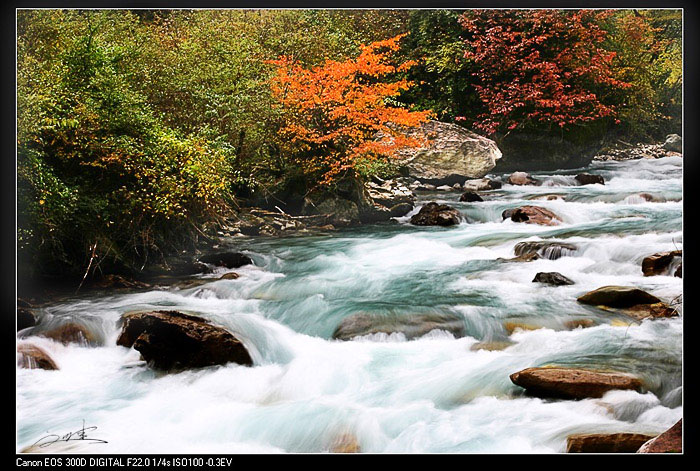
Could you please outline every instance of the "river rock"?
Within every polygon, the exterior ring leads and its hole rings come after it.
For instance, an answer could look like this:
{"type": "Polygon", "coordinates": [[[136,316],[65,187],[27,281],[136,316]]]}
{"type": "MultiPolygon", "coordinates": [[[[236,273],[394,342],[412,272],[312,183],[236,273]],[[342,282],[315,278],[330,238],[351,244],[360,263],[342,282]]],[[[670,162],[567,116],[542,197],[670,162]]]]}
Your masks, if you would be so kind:
{"type": "Polygon", "coordinates": [[[502,188],[502,183],[498,181],[493,180],[486,178],[480,179],[474,179],[466,180],[462,186],[463,190],[476,192],[479,191],[486,191],[498,189],[502,188]]]}
{"type": "Polygon", "coordinates": [[[238,273],[234,272],[230,272],[222,275],[219,279],[222,280],[234,280],[240,278],[240,276],[238,273]]]}
{"type": "Polygon", "coordinates": [[[682,444],[682,419],[669,429],[658,436],[646,442],[638,449],[637,453],[683,453],[682,444]]]}
{"type": "Polygon", "coordinates": [[[410,222],[415,225],[427,226],[431,225],[446,226],[459,224],[462,218],[461,213],[457,210],[447,205],[441,204],[434,202],[429,202],[421,208],[419,212],[411,217],[410,222]]]}
{"type": "Polygon", "coordinates": [[[596,325],[594,321],[590,319],[574,319],[564,322],[564,327],[570,330],[573,330],[579,328],[587,328],[592,327],[596,325]]]}
{"type": "Polygon", "coordinates": [[[152,368],[163,370],[176,370],[224,364],[230,362],[251,366],[253,362],[247,350],[235,336],[225,329],[214,325],[202,318],[173,311],[132,312],[122,316],[123,325],[116,344],[123,346],[132,347],[139,352],[152,368]]]}
{"type": "Polygon", "coordinates": [[[676,257],[682,257],[682,250],[676,250],[674,251],[657,253],[644,258],[642,262],[642,271],[644,276],[667,275],[671,264],[676,257]]]}
{"type": "Polygon", "coordinates": [[[507,182],[512,185],[537,185],[539,182],[535,179],[531,177],[528,173],[519,171],[513,173],[508,177],[507,182]]]}
{"type": "Polygon", "coordinates": [[[355,337],[379,333],[389,334],[394,333],[403,333],[408,340],[422,336],[436,329],[444,330],[451,333],[456,337],[463,337],[465,333],[465,326],[463,320],[456,316],[447,314],[423,314],[399,316],[386,316],[361,313],[349,316],[344,318],[333,333],[333,339],[350,340],[355,337]]]}
{"type": "Polygon", "coordinates": [[[555,260],[565,256],[570,256],[577,252],[578,248],[576,245],[568,243],[552,241],[528,241],[526,242],[520,242],[515,245],[514,250],[515,255],[518,256],[529,254],[536,253],[549,260],[555,260]]]}
{"type": "Polygon", "coordinates": [[[683,151],[682,146],[682,138],[677,134],[670,134],[666,136],[666,139],[662,147],[667,150],[681,153],[683,151]]]}
{"type": "Polygon", "coordinates": [[[593,398],[601,398],[607,391],[620,389],[627,390],[637,390],[641,389],[641,383],[637,378],[619,373],[612,373],[583,369],[559,367],[542,367],[538,368],[528,368],[510,375],[511,382],[526,389],[529,394],[539,397],[546,398],[576,399],[593,398]]]}
{"type": "Polygon", "coordinates": [[[674,274],[675,278],[676,277],[682,278],[682,263],[680,263],[674,274]]]}
{"type": "Polygon", "coordinates": [[[580,434],[572,435],[567,438],[567,453],[634,453],[646,442],[655,436],[653,435],[634,433],[594,433],[590,434],[580,434]]]}
{"type": "Polygon", "coordinates": [[[514,342],[510,341],[491,341],[487,342],[478,342],[472,345],[470,348],[471,351],[477,351],[481,350],[490,351],[501,351],[515,344],[514,342]]]}
{"type": "Polygon", "coordinates": [[[505,210],[502,214],[504,220],[508,218],[515,222],[521,222],[538,224],[543,225],[557,225],[561,220],[557,215],[548,209],[536,206],[531,206],[528,205],[515,208],[509,210],[505,210]]]}
{"type": "Polygon", "coordinates": [[[460,197],[459,201],[462,202],[483,202],[483,199],[476,193],[472,191],[465,191],[460,197]]]}
{"type": "Polygon", "coordinates": [[[220,252],[204,255],[199,258],[200,262],[231,269],[234,268],[238,268],[245,265],[253,264],[253,260],[248,256],[239,252],[220,252]]]}
{"type": "Polygon", "coordinates": [[[437,191],[453,191],[454,189],[454,187],[449,185],[441,185],[436,188],[437,191]]]}
{"type": "Polygon", "coordinates": [[[151,285],[147,283],[122,276],[120,275],[108,274],[91,281],[90,286],[99,289],[146,289],[151,288],[151,285]]]}
{"type": "Polygon", "coordinates": [[[336,437],[333,442],[330,449],[330,453],[357,453],[361,452],[361,448],[357,439],[354,434],[350,433],[345,433],[336,437]]]}
{"type": "Polygon", "coordinates": [[[41,333],[40,335],[66,345],[73,343],[84,346],[97,346],[100,342],[96,337],[86,326],[76,323],[68,322],[41,333]]]}
{"type": "Polygon", "coordinates": [[[577,298],[577,301],[584,304],[617,308],[629,308],[636,305],[653,304],[662,303],[660,299],[638,288],[626,286],[605,286],[587,293],[577,298]]]}
{"type": "Polygon", "coordinates": [[[536,253],[527,253],[508,259],[498,258],[497,260],[501,261],[512,262],[529,262],[537,260],[541,258],[539,254],[535,252],[536,253]]]}
{"type": "Polygon", "coordinates": [[[36,369],[55,370],[59,369],[57,365],[45,351],[37,346],[27,343],[20,343],[17,348],[17,352],[18,356],[17,361],[17,366],[21,368],[36,369]]]}
{"type": "Polygon", "coordinates": [[[36,325],[36,319],[33,313],[29,308],[23,307],[17,307],[16,325],[17,331],[36,325]]]}
{"type": "Polygon", "coordinates": [[[391,208],[400,204],[410,204],[411,210],[415,201],[415,196],[409,188],[396,180],[383,180],[376,178],[374,181],[370,181],[365,184],[368,198],[373,202],[387,208],[391,208]]]}
{"type": "Polygon", "coordinates": [[[573,281],[557,272],[538,272],[532,281],[542,283],[558,286],[563,285],[571,285],[575,283],[573,281]]]}
{"type": "Polygon", "coordinates": [[[597,184],[605,185],[603,177],[599,175],[595,175],[587,173],[582,173],[575,176],[576,181],[582,185],[597,184]]]}
{"type": "Polygon", "coordinates": [[[404,133],[410,137],[420,139],[426,143],[421,147],[401,149],[394,155],[400,164],[406,167],[411,176],[417,178],[423,182],[438,185],[451,185],[462,182],[467,178],[482,178],[495,167],[497,160],[501,158],[502,154],[494,141],[470,131],[458,125],[430,120],[417,127],[410,128],[404,133]]]}

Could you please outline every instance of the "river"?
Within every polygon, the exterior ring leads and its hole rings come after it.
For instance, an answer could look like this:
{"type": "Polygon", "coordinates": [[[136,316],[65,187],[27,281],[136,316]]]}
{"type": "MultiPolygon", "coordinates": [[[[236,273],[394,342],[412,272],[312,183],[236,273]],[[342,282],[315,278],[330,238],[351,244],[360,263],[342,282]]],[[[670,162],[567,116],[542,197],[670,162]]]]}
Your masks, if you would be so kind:
{"type": "Polygon", "coordinates": [[[682,294],[682,279],[670,276],[642,277],[641,262],[645,255],[682,248],[682,161],[681,157],[619,162],[594,162],[584,170],[605,177],[605,185],[577,186],[573,176],[582,170],[533,173],[542,186],[511,186],[483,193],[484,202],[459,203],[459,192],[420,193],[416,209],[427,201],[445,202],[460,210],[468,220],[453,228],[410,226],[407,216],[396,221],[321,234],[278,238],[235,238],[238,249],[250,255],[256,264],[235,270],[242,276],[234,280],[216,280],[226,269],[204,276],[206,283],[189,288],[167,287],[140,292],[91,292],[43,307],[41,326],[21,333],[24,337],[65,319],[84,323],[101,338],[101,347],[67,346],[33,335],[32,342],[48,351],[61,370],[17,369],[18,450],[49,433],[67,433],[85,425],[99,427],[91,434],[109,443],[80,446],[76,451],[87,453],[147,453],[326,452],[343,436],[353,436],[363,452],[544,453],[565,451],[568,434],[624,431],[661,433],[682,417],[682,318],[637,321],[577,303],[576,296],[604,285],[634,285],[668,301],[682,294]],[[139,361],[139,352],[115,345],[120,315],[128,311],[166,308],[196,313],[236,333],[249,350],[256,366],[227,365],[171,374],[156,374],[139,361]],[[602,398],[572,401],[529,398],[508,376],[523,368],[556,364],[608,369],[631,373],[643,379],[645,392],[611,391],[602,398]],[[462,318],[467,335],[459,338],[438,329],[410,342],[401,334],[376,334],[346,342],[330,339],[342,318],[358,312],[399,316],[448,313],[462,318]],[[578,250],[555,260],[545,258],[527,263],[498,260],[514,257],[514,245],[522,240],[557,239],[578,245],[578,250]],[[525,204],[541,205],[561,216],[563,224],[548,227],[501,220],[503,210],[525,204]],[[574,281],[574,285],[557,287],[531,282],[536,272],[559,272],[574,281]],[[502,350],[472,350],[475,343],[508,340],[513,344],[502,350]],[[590,318],[594,327],[569,329],[566,322],[590,318]],[[540,329],[507,331],[504,325],[509,321],[540,329]],[[530,199],[549,194],[563,195],[564,200],[530,199]],[[660,200],[650,203],[637,195],[644,191],[660,200]]]}

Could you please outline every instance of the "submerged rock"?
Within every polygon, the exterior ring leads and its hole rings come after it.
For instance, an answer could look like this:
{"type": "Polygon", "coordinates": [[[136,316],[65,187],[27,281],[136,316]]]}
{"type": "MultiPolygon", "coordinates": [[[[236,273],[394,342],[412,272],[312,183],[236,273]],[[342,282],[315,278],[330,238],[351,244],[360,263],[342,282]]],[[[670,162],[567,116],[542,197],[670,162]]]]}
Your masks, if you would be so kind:
{"type": "Polygon", "coordinates": [[[542,326],[535,325],[518,322],[510,321],[505,323],[504,321],[503,326],[509,336],[518,330],[527,331],[537,330],[543,328],[542,326]]]}
{"type": "Polygon", "coordinates": [[[529,262],[537,260],[541,258],[539,254],[535,252],[531,253],[527,253],[508,259],[499,258],[497,260],[509,262],[529,262]]]}
{"type": "Polygon", "coordinates": [[[683,453],[682,444],[682,419],[660,435],[646,442],[638,449],[637,453],[683,453]]]}
{"type": "Polygon", "coordinates": [[[238,273],[234,272],[230,272],[222,275],[219,279],[222,280],[230,280],[237,279],[241,276],[238,273]]]}
{"type": "Polygon", "coordinates": [[[515,222],[521,222],[538,224],[543,225],[555,225],[561,222],[561,218],[551,211],[542,207],[526,205],[509,210],[505,210],[502,214],[504,220],[508,218],[515,222]]]}
{"type": "Polygon", "coordinates": [[[564,285],[571,285],[575,283],[573,281],[557,272],[538,272],[532,282],[538,282],[557,286],[564,285]]]}
{"type": "Polygon", "coordinates": [[[579,328],[587,328],[592,327],[596,325],[594,321],[590,319],[575,319],[564,322],[564,327],[571,330],[579,328]]]}
{"type": "Polygon", "coordinates": [[[436,329],[447,331],[456,337],[463,337],[465,333],[465,326],[463,320],[456,316],[448,314],[423,314],[400,316],[387,316],[366,314],[362,313],[349,316],[343,319],[334,332],[332,338],[342,340],[349,340],[355,337],[380,333],[390,334],[395,333],[400,333],[410,340],[424,335],[436,329]]]}
{"type": "Polygon", "coordinates": [[[20,343],[17,348],[17,352],[18,356],[17,361],[17,366],[21,368],[35,369],[56,370],[60,369],[51,358],[44,350],[30,343],[20,343]]]}
{"type": "Polygon", "coordinates": [[[640,380],[634,377],[619,373],[612,373],[583,369],[559,367],[542,367],[538,368],[528,368],[510,375],[511,382],[526,389],[528,393],[537,397],[570,399],[601,398],[607,391],[620,389],[625,390],[638,390],[642,387],[640,380]]]}
{"type": "Polygon", "coordinates": [[[69,322],[56,327],[41,333],[40,335],[66,345],[73,343],[85,346],[95,346],[100,343],[96,336],[85,326],[77,323],[69,322]]]}
{"type": "Polygon", "coordinates": [[[412,216],[410,220],[411,224],[425,226],[431,225],[446,226],[459,224],[462,218],[461,213],[457,210],[447,205],[430,202],[423,206],[418,213],[412,216]]]}
{"type": "Polygon", "coordinates": [[[666,275],[670,275],[669,268],[676,257],[682,257],[682,250],[676,250],[674,251],[657,253],[644,258],[642,262],[642,271],[645,276],[666,275]]]}
{"type": "Polygon", "coordinates": [[[253,362],[247,350],[235,336],[225,329],[214,325],[202,318],[173,311],[132,312],[121,317],[123,322],[121,333],[116,341],[119,346],[131,347],[140,352],[146,362],[155,369],[164,370],[175,370],[211,366],[232,362],[252,367],[253,362]]]}
{"type": "Polygon", "coordinates": [[[424,147],[400,149],[395,156],[399,162],[407,168],[410,175],[424,182],[439,185],[452,185],[463,181],[467,178],[481,178],[494,168],[498,159],[502,156],[501,152],[494,141],[470,131],[456,124],[446,123],[431,120],[416,127],[410,128],[404,133],[410,137],[425,141],[424,147]]]}
{"type": "Polygon", "coordinates": [[[514,342],[508,341],[492,341],[490,342],[478,342],[472,345],[470,348],[471,351],[477,351],[481,350],[492,351],[500,351],[505,349],[515,344],[514,342]]]}
{"type": "Polygon", "coordinates": [[[527,242],[520,242],[515,245],[514,250],[515,255],[519,256],[536,253],[549,260],[555,260],[565,256],[573,255],[578,249],[576,245],[568,243],[552,241],[529,241],[527,242]]]}
{"type": "Polygon", "coordinates": [[[200,262],[231,269],[240,267],[246,265],[253,264],[253,260],[248,256],[239,252],[218,252],[201,256],[199,259],[200,262]]]}
{"type": "Polygon", "coordinates": [[[480,179],[474,179],[466,180],[463,185],[462,188],[467,191],[471,191],[475,192],[480,191],[486,191],[498,189],[502,188],[502,183],[498,181],[493,180],[486,178],[480,179]]]}
{"type": "Polygon", "coordinates": [[[465,191],[460,197],[459,201],[462,202],[483,202],[483,199],[476,192],[470,191],[465,191]]]}
{"type": "Polygon", "coordinates": [[[603,177],[599,175],[595,175],[587,173],[582,173],[575,176],[576,181],[582,185],[597,184],[605,185],[605,182],[603,177]]]}
{"type": "Polygon", "coordinates": [[[517,185],[521,186],[526,185],[536,185],[540,183],[535,179],[525,172],[518,171],[513,173],[508,177],[507,182],[512,185],[517,185]]]}
{"type": "Polygon", "coordinates": [[[652,438],[654,438],[654,435],[634,433],[594,433],[590,434],[580,434],[572,435],[567,438],[567,453],[633,453],[637,451],[639,447],[652,438]]]}
{"type": "Polygon", "coordinates": [[[351,433],[345,433],[336,437],[333,442],[330,449],[330,453],[361,453],[361,448],[357,439],[355,435],[351,433]]]}

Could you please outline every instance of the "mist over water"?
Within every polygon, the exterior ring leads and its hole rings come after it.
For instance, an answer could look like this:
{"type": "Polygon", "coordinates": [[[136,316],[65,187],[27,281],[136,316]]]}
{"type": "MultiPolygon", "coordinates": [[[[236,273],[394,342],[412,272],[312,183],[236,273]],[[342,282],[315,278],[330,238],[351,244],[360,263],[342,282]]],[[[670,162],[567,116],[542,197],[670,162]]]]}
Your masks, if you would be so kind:
{"type": "Polygon", "coordinates": [[[459,192],[421,193],[415,211],[428,200],[452,205],[463,213],[467,221],[452,228],[411,226],[406,215],[396,221],[318,235],[277,238],[234,238],[239,249],[252,257],[256,265],[237,268],[238,280],[217,280],[226,269],[203,276],[205,283],[188,288],[164,287],[144,292],[90,293],[43,308],[40,326],[19,333],[49,353],[61,370],[17,369],[18,450],[30,445],[44,435],[78,430],[84,422],[99,427],[94,436],[110,443],[82,446],[81,453],[145,453],[326,452],[346,433],[355,436],[362,452],[447,452],[534,453],[564,452],[569,434],[592,432],[626,432],[661,433],[681,418],[682,318],[638,321],[577,303],[575,297],[604,285],[636,285],[668,302],[682,294],[682,279],[670,276],[643,277],[641,259],[656,252],[682,249],[682,158],[594,163],[585,170],[605,177],[605,185],[576,186],[574,170],[532,174],[544,183],[540,186],[510,186],[483,193],[484,203],[459,203],[459,192]],[[145,309],[174,309],[197,314],[232,331],[247,346],[255,365],[251,368],[232,364],[164,375],[148,370],[134,350],[116,346],[119,318],[125,312],[145,309]],[[600,399],[569,401],[529,398],[508,377],[523,368],[545,365],[577,366],[630,372],[644,381],[644,392],[612,391],[600,399]],[[359,313],[383,315],[450,314],[463,320],[466,336],[460,339],[445,331],[435,331],[409,342],[403,334],[376,334],[345,342],[330,339],[342,318],[359,313]],[[554,260],[544,258],[528,263],[507,262],[518,242],[546,240],[575,244],[579,249],[554,260]],[[34,334],[67,319],[87,325],[102,344],[96,347],[61,344],[34,334]],[[554,227],[502,221],[501,212],[525,204],[542,206],[561,216],[563,223],[554,227]],[[576,284],[556,287],[531,282],[536,273],[554,271],[572,279],[576,284]],[[471,350],[474,343],[509,340],[512,344],[501,351],[471,350]],[[595,326],[568,330],[566,322],[590,318],[595,326]],[[540,329],[508,331],[506,323],[516,323],[540,329]],[[546,195],[561,195],[563,200],[536,199],[546,195]]]}

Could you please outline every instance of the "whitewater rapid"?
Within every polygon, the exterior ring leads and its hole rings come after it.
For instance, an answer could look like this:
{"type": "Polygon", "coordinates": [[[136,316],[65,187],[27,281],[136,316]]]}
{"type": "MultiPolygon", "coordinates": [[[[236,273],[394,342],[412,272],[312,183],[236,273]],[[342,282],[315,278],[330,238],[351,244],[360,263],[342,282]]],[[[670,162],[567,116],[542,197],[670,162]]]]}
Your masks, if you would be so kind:
{"type": "Polygon", "coordinates": [[[218,280],[223,268],[203,277],[203,284],[187,288],[173,286],[128,293],[90,293],[43,307],[40,326],[19,333],[48,352],[60,370],[17,369],[17,450],[27,447],[46,434],[77,430],[83,424],[99,427],[93,435],[109,443],[80,446],[81,453],[223,453],[328,452],[341,436],[354,436],[362,452],[548,453],[565,451],[567,435],[589,432],[662,432],[682,417],[682,318],[637,321],[576,303],[578,295],[605,285],[633,285],[669,301],[682,294],[682,279],[670,276],[642,277],[641,260],[649,254],[682,248],[682,161],[680,157],[620,162],[595,162],[584,170],[605,177],[605,185],[577,186],[573,177],[580,170],[533,174],[543,186],[507,186],[483,194],[485,202],[459,203],[459,192],[421,193],[415,211],[428,200],[449,204],[463,212],[467,220],[455,228],[410,226],[409,215],[394,221],[318,235],[278,238],[233,238],[237,248],[253,258],[255,265],[238,268],[238,280],[218,280]],[[157,374],[146,367],[135,350],[117,346],[118,320],[124,312],[144,309],[172,309],[195,313],[233,331],[247,347],[256,366],[227,365],[171,374],[157,374]],[[632,373],[643,380],[646,392],[612,391],[600,399],[569,401],[531,398],[511,382],[508,375],[524,368],[551,364],[609,369],[632,373]],[[343,317],[359,313],[401,315],[449,313],[463,319],[467,336],[457,339],[445,331],[434,331],[410,342],[401,334],[376,334],[346,342],[330,339],[343,317]],[[575,244],[579,250],[555,260],[543,259],[525,263],[507,262],[518,242],[547,239],[575,244]],[[100,338],[100,347],[66,346],[35,334],[66,319],[85,324],[100,338]],[[524,204],[544,206],[563,218],[557,227],[502,221],[501,211],[524,204]],[[554,287],[532,282],[535,273],[557,271],[574,281],[575,285],[554,287]],[[471,350],[477,342],[509,341],[513,344],[501,351],[471,350]],[[569,330],[566,322],[581,319],[594,320],[594,327],[569,330]],[[504,324],[511,322],[539,329],[508,331],[504,324]],[[555,193],[565,200],[534,199],[555,193]],[[657,201],[647,202],[639,193],[651,194],[657,201]]]}

